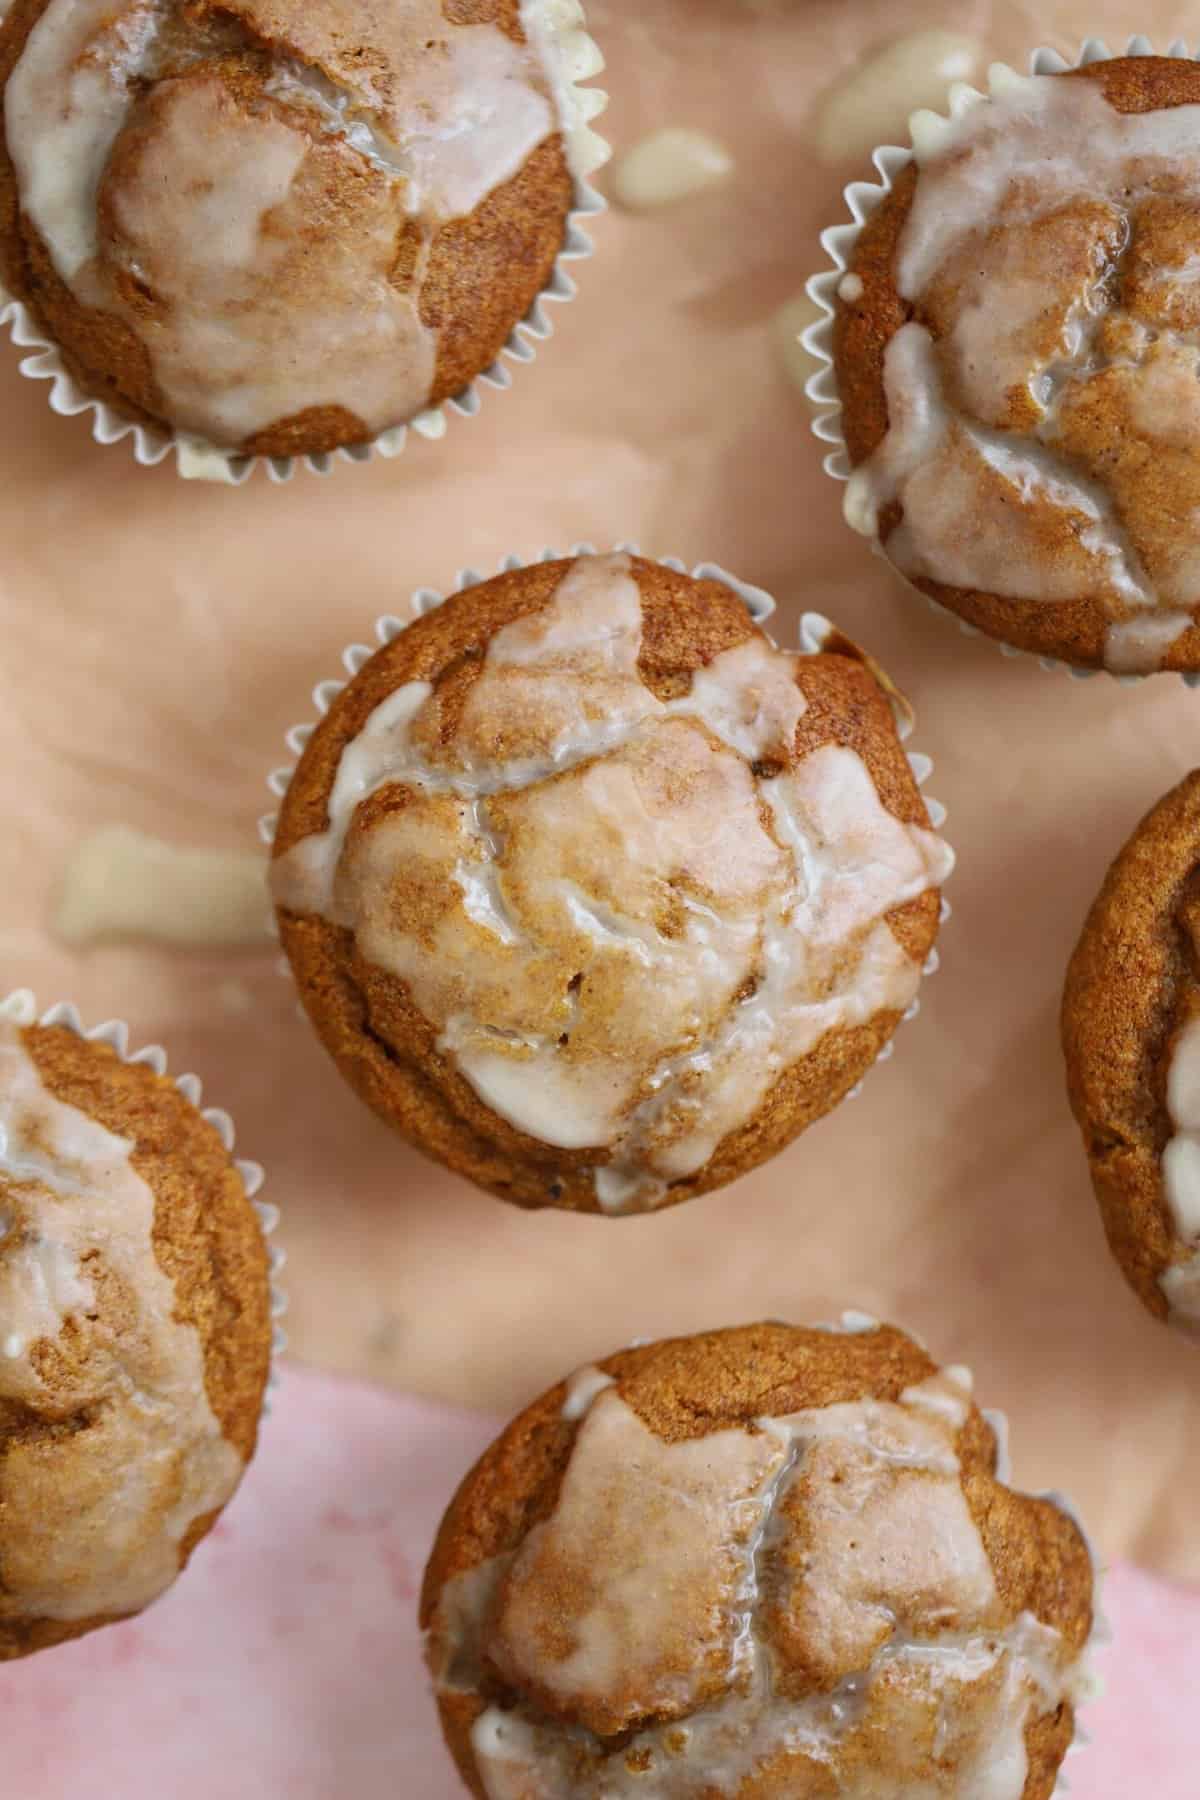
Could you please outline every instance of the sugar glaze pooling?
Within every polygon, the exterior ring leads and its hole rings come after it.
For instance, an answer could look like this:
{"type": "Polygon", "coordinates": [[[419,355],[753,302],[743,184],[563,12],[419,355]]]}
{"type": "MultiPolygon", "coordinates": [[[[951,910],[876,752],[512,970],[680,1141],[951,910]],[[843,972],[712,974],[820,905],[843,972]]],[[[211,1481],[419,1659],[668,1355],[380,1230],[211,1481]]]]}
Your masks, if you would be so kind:
{"type": "Polygon", "coordinates": [[[943,881],[953,858],[933,832],[900,823],[882,807],[867,768],[854,751],[829,745],[796,762],[793,741],[805,707],[794,658],[756,636],[717,656],[681,697],[662,702],[641,680],[642,600],[627,556],[579,558],[545,608],[497,632],[447,741],[439,729],[442,703],[426,682],[407,683],[384,701],[342,755],[329,804],[329,828],[298,842],[272,866],[273,897],[286,911],[321,915],[352,930],[365,959],[399,977],[439,1034],[439,1047],[479,1096],[520,1131],[563,1150],[597,1151],[596,1196],[611,1211],[653,1208],[755,1112],[777,1078],[830,1031],[909,1007],[921,975],[886,923],[886,914],[943,881]]]}

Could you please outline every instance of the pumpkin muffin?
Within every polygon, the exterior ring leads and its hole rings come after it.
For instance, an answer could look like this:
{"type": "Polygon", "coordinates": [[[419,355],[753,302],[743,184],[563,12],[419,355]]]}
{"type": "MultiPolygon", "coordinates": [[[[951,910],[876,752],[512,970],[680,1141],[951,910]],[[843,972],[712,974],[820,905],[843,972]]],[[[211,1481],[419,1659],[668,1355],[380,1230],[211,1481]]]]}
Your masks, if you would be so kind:
{"type": "Polygon", "coordinates": [[[0,275],[54,341],[83,390],[130,418],[238,453],[292,457],[364,442],[461,392],[493,362],[552,274],[575,196],[561,82],[543,0],[411,0],[390,7],[354,0],[15,0],[0,28],[0,275]]]}
{"type": "Polygon", "coordinates": [[[169,1079],[62,1025],[23,1024],[0,1014],[0,1661],[22,1657],[139,1612],[169,1587],[232,1496],[254,1450],[273,1341],[267,1251],[242,1175],[216,1129],[169,1079]]]}
{"type": "Polygon", "coordinates": [[[1200,1336],[1200,771],[1192,773],[1151,811],[1115,860],[1089,916],[1068,971],[1063,1008],[1063,1033],[1071,1104],[1081,1129],[1109,1244],[1133,1288],[1153,1314],[1200,1336]]]}
{"type": "Polygon", "coordinates": [[[371,1106],[426,1153],[518,1205],[621,1214],[658,1208],[717,1187],[762,1162],[837,1103],[875,1060],[913,1000],[939,924],[939,884],[953,863],[928,818],[878,675],[840,638],[824,654],[796,656],[777,651],[731,588],[621,553],[520,567],[460,593],[392,638],[340,693],[306,745],[278,819],[271,879],[282,938],[310,1018],[344,1075],[371,1106]]]}
{"type": "Polygon", "coordinates": [[[900,1330],[857,1319],[839,1334],[768,1323],[622,1352],[555,1389],[518,1418],[467,1477],[446,1514],[426,1573],[421,1615],[445,1737],[468,1789],[482,1800],[712,1800],[832,1800],[913,1793],[950,1800],[1048,1800],[1074,1733],[1074,1706],[1089,1693],[1085,1654],[1093,1632],[1093,1567],[1082,1532],[1056,1502],[1019,1495],[1004,1485],[993,1429],[973,1404],[970,1371],[939,1367],[900,1330]]]}
{"type": "Polygon", "coordinates": [[[1116,673],[1200,670],[1200,297],[1193,270],[1200,251],[1200,155],[1190,109],[1200,101],[1200,63],[1132,56],[1048,77],[996,72],[991,96],[948,123],[929,113],[913,117],[915,156],[863,228],[835,300],[834,355],[851,476],[846,517],[921,591],[993,637],[1021,649],[1116,673]]]}

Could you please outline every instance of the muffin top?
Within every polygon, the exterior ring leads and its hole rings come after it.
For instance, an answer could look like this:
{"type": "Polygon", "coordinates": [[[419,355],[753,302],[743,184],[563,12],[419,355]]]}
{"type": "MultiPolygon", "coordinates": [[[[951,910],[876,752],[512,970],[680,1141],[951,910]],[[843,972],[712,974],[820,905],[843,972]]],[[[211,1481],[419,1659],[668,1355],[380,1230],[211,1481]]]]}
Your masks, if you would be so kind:
{"type": "Polygon", "coordinates": [[[287,455],[365,439],[460,391],[494,359],[549,277],[562,242],[573,192],[554,47],[539,0],[141,0],[14,0],[0,34],[6,154],[0,154],[0,229],[7,281],[57,339],[82,384],[127,412],[229,449],[287,455]]]}
{"type": "Polygon", "coordinates": [[[847,495],[847,518],[856,529],[880,539],[891,562],[922,589],[996,637],[1026,649],[1120,672],[1200,669],[1200,347],[1200,288],[1194,279],[1200,251],[1200,64],[1140,57],[1096,63],[1071,74],[1025,78],[997,70],[991,100],[966,108],[953,123],[919,113],[913,120],[915,157],[863,231],[837,301],[835,352],[847,445],[855,470],[847,495]]]}
{"type": "MultiPolygon", "coordinates": [[[[808,1072],[827,1107],[880,1049],[875,1021],[891,1029],[913,999],[938,919],[936,888],[953,859],[931,830],[886,698],[856,652],[803,657],[776,650],[731,589],[619,553],[519,569],[460,594],[395,637],[341,694],[307,747],[281,813],[271,880],[285,942],[311,1014],[351,1079],[421,1145],[515,1199],[619,1212],[658,1207],[735,1173],[751,1152],[744,1143],[726,1172],[714,1160],[758,1119],[781,1081],[823,1045],[827,1060],[808,1072]],[[842,1062],[828,1052],[839,1033],[867,1032],[842,1062]]],[[[757,1160],[808,1119],[791,1093],[757,1160]]]]}
{"type": "Polygon", "coordinates": [[[27,1026],[0,1016],[0,1660],[20,1656],[142,1609],[167,1588],[232,1495],[255,1445],[272,1341],[268,1265],[261,1230],[240,1174],[216,1130],[169,1080],[62,1026],[27,1026]]]}
{"type": "Polygon", "coordinates": [[[891,1794],[1045,1800],[1073,1734],[1073,1705],[1085,1690],[1084,1653],[1092,1631],[1092,1564],[1080,1531],[1056,1504],[1013,1494],[996,1475],[997,1440],[972,1401],[969,1371],[939,1368],[902,1332],[851,1318],[841,1334],[767,1324],[630,1350],[558,1387],[516,1421],[466,1479],[446,1516],[428,1569],[422,1603],[428,1655],[448,1740],[471,1791],[490,1800],[596,1800],[652,1792],[666,1800],[751,1800],[891,1794]]]}
{"type": "Polygon", "coordinates": [[[1156,1315],[1200,1335],[1200,772],[1193,772],[1151,811],[1114,862],[1084,928],[1068,972],[1063,1008],[1063,1031],[1072,1106],[1080,1124],[1110,1245],[1136,1292],[1156,1315]]]}

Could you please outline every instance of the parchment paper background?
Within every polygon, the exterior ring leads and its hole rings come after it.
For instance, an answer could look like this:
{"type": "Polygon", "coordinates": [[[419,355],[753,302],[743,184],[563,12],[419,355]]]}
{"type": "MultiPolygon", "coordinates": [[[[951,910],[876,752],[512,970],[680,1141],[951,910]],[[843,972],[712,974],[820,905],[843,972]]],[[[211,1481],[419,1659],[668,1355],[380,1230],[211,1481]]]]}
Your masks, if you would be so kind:
{"type": "Polygon", "coordinates": [[[1011,1414],[1019,1479],[1073,1493],[1106,1551],[1178,1577],[1200,1576],[1200,1356],[1143,1315],[1108,1258],[1064,1092],[1055,1024],[1062,974],[1086,908],[1112,855],[1143,812],[1200,752],[1200,695],[1165,677],[1128,691],[1008,661],[924,611],[841,525],[839,491],[822,476],[804,402],[780,375],[768,319],[818,265],[817,230],[842,216],[841,186],[865,164],[821,165],[811,147],[816,105],[857,58],[880,42],[933,23],[979,34],[992,54],[1021,58],[1039,40],[1073,51],[1084,31],[1200,35],[1195,7],[1153,3],[1136,16],[1115,5],[923,5],[897,0],[799,0],[765,16],[731,0],[591,0],[590,23],[609,55],[609,135],[622,146],[659,124],[700,125],[728,141],[739,161],[730,185],[667,214],[600,221],[598,254],[537,365],[438,446],[417,444],[399,463],[229,492],[136,468],[126,449],[94,446],[84,422],[55,419],[6,341],[0,349],[0,984],[77,1000],[91,1020],[119,1013],[235,1112],[245,1153],[263,1159],[284,1212],[296,1356],[441,1401],[506,1412],[574,1365],[632,1339],[770,1315],[819,1320],[853,1304],[913,1326],[939,1355],[974,1365],[983,1398],[1011,1414]],[[606,546],[629,537],[656,553],[717,560],[777,593],[785,640],[803,608],[824,610],[877,654],[912,695],[960,858],[940,974],[926,987],[923,1013],[858,1100],[740,1186],[658,1218],[625,1222],[521,1215],[439,1173],[385,1132],[341,1086],[301,1022],[269,950],[217,955],[137,948],[68,953],[49,925],[66,857],[97,824],[126,823],[187,845],[250,846],[284,728],[309,714],[312,683],[337,672],[339,651],[419,585],[448,585],[458,567],[585,539],[606,546]]]}

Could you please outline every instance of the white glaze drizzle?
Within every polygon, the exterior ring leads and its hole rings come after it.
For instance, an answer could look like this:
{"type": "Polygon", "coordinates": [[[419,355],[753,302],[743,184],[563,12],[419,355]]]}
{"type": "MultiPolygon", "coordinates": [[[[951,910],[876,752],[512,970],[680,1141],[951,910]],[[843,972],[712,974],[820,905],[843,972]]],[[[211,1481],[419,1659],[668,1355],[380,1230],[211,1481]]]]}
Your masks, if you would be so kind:
{"type": "Polygon", "coordinates": [[[879,536],[881,513],[898,501],[904,516],[886,540],[887,555],[909,577],[1036,603],[1091,597],[1110,615],[1104,658],[1115,673],[1143,673],[1159,667],[1200,601],[1200,544],[1174,514],[1200,516],[1200,488],[1192,472],[1200,427],[1193,349],[1172,339],[1195,279],[1190,264],[1136,273],[1138,305],[1150,308],[1151,328],[1113,299],[1113,281],[1132,281],[1129,244],[1145,201],[1200,193],[1199,106],[1119,115],[1093,82],[1039,77],[994,81],[991,103],[963,102],[949,121],[930,114],[912,122],[921,175],[896,257],[897,286],[919,315],[892,338],[884,364],[889,430],[879,450],[854,472],[846,500],[846,518],[859,532],[879,536]],[[1169,530],[1143,518],[1136,476],[1108,475],[1102,451],[1091,448],[1092,409],[1102,398],[1114,410],[1110,433],[1136,435],[1158,463],[1175,451],[1169,530]]]}
{"type": "Polygon", "coordinates": [[[462,1075],[492,1109],[527,1134],[563,1149],[609,1151],[595,1175],[599,1203],[612,1211],[652,1208],[753,1114],[778,1077],[830,1031],[909,1006],[921,974],[886,924],[886,914],[943,880],[952,858],[933,833],[901,824],[881,806],[867,767],[853,751],[829,745],[794,763],[795,731],[804,708],[796,661],[757,636],[716,657],[681,697],[663,703],[640,681],[641,597],[627,557],[578,559],[545,609],[498,632],[447,744],[439,733],[440,703],[426,682],[409,683],[384,700],[342,755],[328,806],[329,827],[300,841],[273,864],[272,891],[281,908],[323,916],[354,931],[362,955],[404,981],[462,1075]],[[385,787],[401,801],[364,831],[353,829],[362,801],[385,787]]]}
{"type": "Polygon", "coordinates": [[[1006,1624],[990,1563],[962,1488],[956,1441],[970,1411],[970,1375],[952,1368],[906,1391],[897,1403],[850,1402],[669,1445],[654,1435],[609,1384],[598,1386],[585,1413],[553,1514],[529,1533],[518,1550],[445,1584],[429,1641],[435,1682],[441,1691],[473,1692],[485,1661],[531,1704],[483,1711],[472,1733],[476,1767],[490,1800],[614,1800],[651,1792],[663,1800],[685,1800],[713,1789],[728,1795],[790,1753],[796,1777],[820,1772],[848,1800],[875,1800],[878,1771],[860,1750],[890,1706],[919,1721],[910,1741],[888,1733],[889,1779],[920,1800],[1019,1800],[1028,1774],[1024,1732],[1030,1719],[1076,1697],[1083,1671],[1059,1634],[1027,1613],[1006,1624]],[[611,1736],[627,1721],[634,1731],[623,1750],[607,1749],[589,1725],[611,1736]],[[788,1666],[807,1671],[799,1693],[783,1684],[788,1666]],[[637,1730],[638,1709],[658,1722],[637,1730]]]}
{"type": "Polygon", "coordinates": [[[594,1367],[585,1367],[570,1377],[567,1384],[567,1392],[562,1409],[563,1420],[577,1422],[584,1418],[601,1392],[614,1385],[613,1378],[594,1367]]]}
{"type": "Polygon", "coordinates": [[[123,319],[149,352],[156,385],[174,424],[232,448],[267,428],[315,407],[341,408],[373,433],[415,415],[430,397],[438,354],[438,333],[421,318],[421,292],[432,238],[442,223],[468,215],[490,192],[510,179],[559,124],[544,50],[515,42],[495,25],[450,26],[438,0],[394,0],[388,8],[327,20],[320,9],[289,9],[243,0],[236,13],[250,28],[295,39],[296,55],[279,54],[268,89],[282,110],[244,109],[208,64],[202,35],[192,53],[174,39],[168,66],[182,78],[159,82],[133,113],[138,78],[157,79],[156,39],[173,11],[169,0],[129,0],[115,11],[110,0],[52,0],[30,35],[6,91],[7,132],[24,210],[43,238],[61,276],[81,302],[123,319]],[[100,240],[96,204],[135,116],[143,138],[108,193],[113,230],[100,240]],[[339,231],[311,256],[311,227],[340,168],[339,231]],[[397,278],[398,240],[406,217],[419,231],[411,278],[397,278]],[[342,55],[341,43],[365,32],[369,57],[342,55]],[[148,291],[158,298],[151,312],[134,295],[148,291]]]}
{"type": "Polygon", "coordinates": [[[49,1093],[15,1023],[0,1020],[0,1192],[6,1229],[0,1238],[0,1396],[53,1419],[87,1412],[87,1427],[36,1450],[0,1441],[0,1618],[80,1620],[138,1612],[165,1590],[178,1574],[181,1543],[196,1520],[227,1503],[242,1476],[243,1459],[224,1436],[206,1396],[203,1352],[197,1331],[177,1317],[177,1293],[153,1251],[155,1195],[131,1164],[133,1144],[49,1093]],[[99,1291],[104,1278],[116,1281],[133,1323],[117,1331],[107,1322],[99,1291]]]}
{"type": "Polygon", "coordinates": [[[1163,1184],[1175,1236],[1188,1253],[1187,1259],[1173,1264],[1161,1276],[1161,1285],[1177,1322],[1200,1331],[1200,1018],[1193,1018],[1184,1025],[1172,1049],[1168,1078],[1168,1109],[1177,1134],[1167,1144],[1162,1160],[1163,1184]]]}

